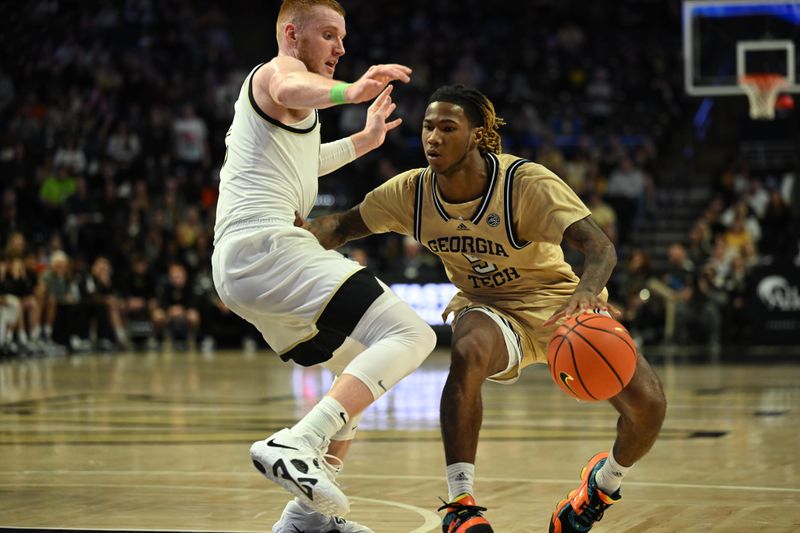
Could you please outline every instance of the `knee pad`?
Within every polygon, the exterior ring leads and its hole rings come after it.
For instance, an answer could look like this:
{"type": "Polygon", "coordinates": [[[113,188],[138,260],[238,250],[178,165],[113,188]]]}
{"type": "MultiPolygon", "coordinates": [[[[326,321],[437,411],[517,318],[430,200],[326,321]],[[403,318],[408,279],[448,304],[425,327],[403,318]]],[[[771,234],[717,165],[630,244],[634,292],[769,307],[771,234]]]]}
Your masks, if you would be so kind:
{"type": "Polygon", "coordinates": [[[380,306],[375,313],[367,312],[354,330],[351,336],[366,348],[355,356],[344,368],[342,372],[353,375],[366,385],[377,399],[403,378],[421,365],[434,348],[436,343],[436,336],[432,329],[406,304],[400,300],[392,293],[388,293],[391,301],[380,306]]]}

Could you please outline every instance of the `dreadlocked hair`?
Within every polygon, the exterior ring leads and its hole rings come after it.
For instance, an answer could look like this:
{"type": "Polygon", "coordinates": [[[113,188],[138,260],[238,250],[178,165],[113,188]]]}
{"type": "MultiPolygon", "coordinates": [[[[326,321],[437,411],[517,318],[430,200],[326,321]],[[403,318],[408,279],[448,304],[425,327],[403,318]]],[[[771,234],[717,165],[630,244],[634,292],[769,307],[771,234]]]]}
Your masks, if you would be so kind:
{"type": "Polygon", "coordinates": [[[484,155],[489,152],[497,154],[502,153],[501,139],[499,128],[507,123],[496,115],[493,103],[482,93],[476,89],[459,84],[439,87],[431,96],[428,103],[439,102],[446,102],[458,105],[463,109],[472,127],[484,127],[484,134],[478,146],[480,152],[484,155]]]}

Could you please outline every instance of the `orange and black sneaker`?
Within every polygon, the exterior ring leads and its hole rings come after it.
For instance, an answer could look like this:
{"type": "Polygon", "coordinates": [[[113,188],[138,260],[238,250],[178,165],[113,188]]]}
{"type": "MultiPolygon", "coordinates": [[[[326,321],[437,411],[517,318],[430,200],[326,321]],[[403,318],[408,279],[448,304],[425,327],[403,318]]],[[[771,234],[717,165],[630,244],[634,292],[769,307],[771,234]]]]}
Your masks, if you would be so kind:
{"type": "Polygon", "coordinates": [[[442,500],[445,504],[438,509],[438,511],[446,510],[446,514],[443,519],[442,526],[443,533],[493,533],[493,530],[488,521],[483,517],[482,512],[486,511],[486,508],[477,506],[472,495],[466,493],[457,497],[451,502],[447,503],[442,500]]]}
{"type": "Polygon", "coordinates": [[[552,516],[549,528],[549,533],[584,533],[590,531],[594,524],[602,518],[606,509],[621,499],[620,491],[618,489],[614,495],[608,495],[596,486],[595,475],[605,462],[608,456],[607,451],[594,455],[583,468],[580,477],[582,482],[580,486],[569,493],[568,498],[559,502],[552,516]]]}

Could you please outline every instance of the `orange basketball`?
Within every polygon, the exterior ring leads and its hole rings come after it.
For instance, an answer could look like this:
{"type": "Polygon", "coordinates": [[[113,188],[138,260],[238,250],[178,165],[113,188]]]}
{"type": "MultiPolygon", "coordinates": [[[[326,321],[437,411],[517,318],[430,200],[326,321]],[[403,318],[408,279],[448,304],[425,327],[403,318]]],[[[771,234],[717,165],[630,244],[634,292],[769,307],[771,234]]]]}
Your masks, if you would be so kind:
{"type": "Polygon", "coordinates": [[[595,401],[607,399],[616,395],[628,384],[634,373],[637,361],[637,353],[635,345],[628,332],[619,322],[607,316],[593,313],[585,313],[569,319],[556,330],[548,345],[548,362],[553,380],[564,392],[577,399],[585,401],[595,401]]]}

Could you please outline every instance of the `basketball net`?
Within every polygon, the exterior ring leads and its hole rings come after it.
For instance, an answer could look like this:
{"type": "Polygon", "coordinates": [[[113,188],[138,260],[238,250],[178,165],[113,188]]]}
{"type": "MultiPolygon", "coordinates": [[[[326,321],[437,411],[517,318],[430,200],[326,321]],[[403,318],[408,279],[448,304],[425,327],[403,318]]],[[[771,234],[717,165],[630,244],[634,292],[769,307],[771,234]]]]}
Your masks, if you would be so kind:
{"type": "Polygon", "coordinates": [[[770,120],[774,119],[776,101],[780,90],[788,85],[788,82],[784,76],[776,74],[750,74],[742,76],[739,80],[739,85],[745,92],[748,98],[750,106],[750,118],[756,120],[770,120]]]}

